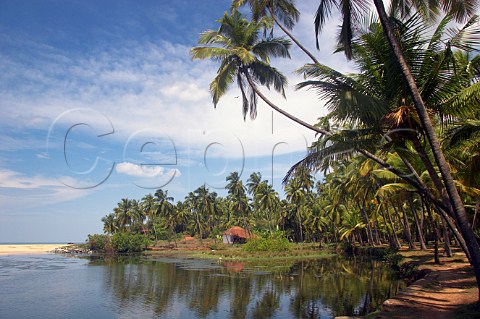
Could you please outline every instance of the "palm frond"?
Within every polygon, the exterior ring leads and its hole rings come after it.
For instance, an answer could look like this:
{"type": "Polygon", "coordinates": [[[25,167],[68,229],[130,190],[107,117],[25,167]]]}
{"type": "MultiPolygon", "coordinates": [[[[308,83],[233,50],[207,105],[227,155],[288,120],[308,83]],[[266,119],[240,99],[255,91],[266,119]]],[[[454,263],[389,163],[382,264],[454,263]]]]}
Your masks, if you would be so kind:
{"type": "Polygon", "coordinates": [[[447,100],[442,103],[440,103],[438,107],[443,113],[462,118],[470,118],[479,111],[480,105],[480,82],[477,82],[468,87],[461,90],[461,91],[449,96],[448,100],[447,100]]]}
{"type": "Polygon", "coordinates": [[[272,85],[277,92],[281,93],[283,97],[285,97],[285,93],[284,89],[287,85],[288,81],[286,77],[279,71],[267,63],[257,60],[249,65],[249,70],[252,70],[251,74],[253,78],[261,84],[266,86],[268,89],[272,85]]]}
{"type": "Polygon", "coordinates": [[[332,12],[332,7],[338,5],[336,0],[320,0],[320,2],[315,15],[314,22],[315,30],[316,46],[318,50],[319,48],[319,44],[318,39],[320,31],[321,32],[326,21],[328,19],[332,12]]]}
{"type": "Polygon", "coordinates": [[[273,57],[290,58],[289,49],[291,46],[291,42],[284,38],[273,38],[271,39],[266,39],[257,43],[252,47],[252,51],[261,58],[263,62],[269,63],[269,57],[273,57]]]}
{"type": "Polygon", "coordinates": [[[192,60],[199,59],[203,60],[208,59],[221,60],[225,59],[231,55],[232,51],[229,50],[224,48],[210,47],[195,47],[190,50],[190,53],[192,60]]]}
{"type": "Polygon", "coordinates": [[[235,74],[237,70],[237,65],[232,61],[225,60],[221,65],[217,72],[217,75],[211,83],[210,86],[210,90],[215,108],[219,100],[226,92],[235,78],[235,74]]]}
{"type": "Polygon", "coordinates": [[[449,38],[449,42],[452,47],[455,47],[461,50],[469,51],[480,50],[478,46],[480,39],[480,26],[478,23],[479,19],[477,14],[469,19],[465,25],[460,29],[456,28],[452,28],[447,31],[449,38]]]}

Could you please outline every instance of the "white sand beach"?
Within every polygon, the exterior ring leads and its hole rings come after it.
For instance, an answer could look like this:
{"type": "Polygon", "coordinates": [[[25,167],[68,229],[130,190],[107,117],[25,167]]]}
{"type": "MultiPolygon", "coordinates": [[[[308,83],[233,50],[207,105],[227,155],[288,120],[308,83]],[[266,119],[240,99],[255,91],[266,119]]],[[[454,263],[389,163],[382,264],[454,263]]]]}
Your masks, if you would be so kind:
{"type": "Polygon", "coordinates": [[[66,246],[66,244],[0,244],[0,255],[9,255],[32,254],[42,254],[47,253],[52,251],[56,248],[66,246]]]}

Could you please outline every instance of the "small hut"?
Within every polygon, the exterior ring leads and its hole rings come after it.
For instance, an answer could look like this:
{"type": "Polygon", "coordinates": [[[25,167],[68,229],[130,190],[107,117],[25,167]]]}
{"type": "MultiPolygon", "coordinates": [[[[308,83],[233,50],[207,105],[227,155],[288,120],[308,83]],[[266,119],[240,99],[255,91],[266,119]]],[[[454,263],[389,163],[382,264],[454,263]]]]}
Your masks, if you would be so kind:
{"type": "Polygon", "coordinates": [[[245,243],[245,242],[248,238],[252,238],[256,236],[255,235],[238,226],[234,226],[224,232],[223,235],[223,242],[224,244],[245,243]]]}

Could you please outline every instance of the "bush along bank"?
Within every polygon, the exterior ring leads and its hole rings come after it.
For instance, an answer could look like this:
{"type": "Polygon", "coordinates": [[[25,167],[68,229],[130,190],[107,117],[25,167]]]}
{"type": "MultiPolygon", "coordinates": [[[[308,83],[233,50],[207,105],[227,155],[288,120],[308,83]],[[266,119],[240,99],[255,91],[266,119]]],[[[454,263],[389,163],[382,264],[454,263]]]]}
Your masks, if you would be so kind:
{"type": "Polygon", "coordinates": [[[418,263],[410,261],[408,262],[402,262],[406,258],[401,254],[400,254],[398,249],[382,247],[353,247],[349,246],[344,249],[344,253],[350,255],[369,256],[382,261],[389,265],[396,273],[398,278],[406,280],[407,286],[419,279],[423,278],[429,271],[424,269],[420,270],[418,263]]]}
{"type": "Polygon", "coordinates": [[[112,236],[104,234],[98,234],[88,235],[86,242],[86,246],[92,251],[96,253],[112,254],[115,253],[131,253],[140,252],[144,251],[150,242],[145,236],[137,233],[125,232],[119,232],[112,235],[112,236]]]}

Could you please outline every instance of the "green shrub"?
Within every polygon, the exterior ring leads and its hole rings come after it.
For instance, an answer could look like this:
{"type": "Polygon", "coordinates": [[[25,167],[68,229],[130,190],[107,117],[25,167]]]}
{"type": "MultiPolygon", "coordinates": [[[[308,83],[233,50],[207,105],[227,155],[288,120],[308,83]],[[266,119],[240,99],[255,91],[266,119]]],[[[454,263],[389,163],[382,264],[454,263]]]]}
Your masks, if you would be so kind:
{"type": "Polygon", "coordinates": [[[261,238],[259,237],[251,239],[243,246],[243,250],[250,252],[264,251],[271,252],[291,251],[292,247],[290,243],[287,238],[283,237],[275,238],[270,237],[266,238],[261,238]]]}
{"type": "Polygon", "coordinates": [[[96,252],[108,253],[113,252],[113,248],[110,236],[105,234],[92,234],[94,235],[89,234],[86,243],[89,249],[96,252]]]}
{"type": "Polygon", "coordinates": [[[115,251],[120,253],[135,252],[139,252],[144,250],[149,243],[148,239],[144,236],[140,234],[134,233],[121,232],[113,235],[112,238],[112,244],[115,251]]]}
{"type": "Polygon", "coordinates": [[[405,257],[400,254],[392,251],[392,252],[387,253],[383,256],[382,260],[389,264],[394,270],[398,271],[400,268],[400,263],[404,258],[405,257]]]}
{"type": "Polygon", "coordinates": [[[409,279],[413,281],[417,280],[417,277],[419,273],[418,264],[417,264],[413,262],[405,262],[399,266],[399,270],[398,274],[400,278],[409,279]]]}

